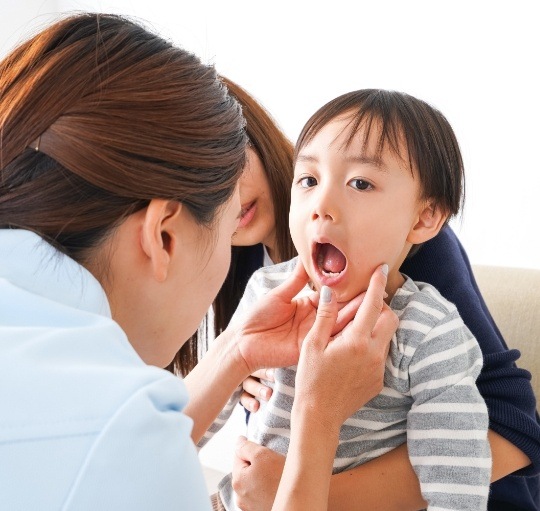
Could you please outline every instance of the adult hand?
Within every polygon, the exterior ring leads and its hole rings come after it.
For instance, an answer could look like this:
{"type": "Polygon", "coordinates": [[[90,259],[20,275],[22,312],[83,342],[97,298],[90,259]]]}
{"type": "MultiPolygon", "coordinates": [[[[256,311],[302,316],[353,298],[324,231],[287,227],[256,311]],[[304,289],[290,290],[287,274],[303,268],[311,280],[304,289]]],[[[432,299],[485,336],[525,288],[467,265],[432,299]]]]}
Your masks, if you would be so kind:
{"type": "Polygon", "coordinates": [[[232,486],[236,494],[238,506],[245,511],[270,511],[280,482],[285,462],[285,457],[267,448],[246,440],[245,437],[240,437],[236,447],[232,473],[232,486]]]}
{"type": "Polygon", "coordinates": [[[363,300],[353,320],[336,335],[332,337],[337,316],[337,304],[330,288],[325,288],[330,295],[319,307],[315,323],[309,332],[303,344],[296,377],[296,387],[293,411],[308,411],[314,421],[318,419],[340,427],[344,421],[382,390],[384,377],[384,369],[391,339],[398,325],[398,318],[384,301],[386,274],[383,267],[379,267],[372,276],[363,300]]]}
{"type": "Polygon", "coordinates": [[[333,339],[332,334],[337,318],[338,309],[335,297],[329,288],[323,288],[315,322],[302,345],[296,376],[295,394],[291,415],[291,430],[289,448],[278,490],[272,508],[277,511],[298,509],[325,510],[327,507],[333,461],[337,449],[340,429],[346,419],[380,392],[383,385],[384,369],[391,337],[398,325],[398,319],[383,301],[387,270],[386,264],[374,272],[364,298],[353,320],[333,339]]]}
{"type": "MultiPolygon", "coordinates": [[[[247,365],[250,374],[263,367],[282,367],[297,364],[300,346],[315,321],[319,297],[318,293],[314,292],[302,297],[297,297],[298,293],[304,288],[309,279],[302,264],[299,260],[292,274],[287,280],[260,299],[241,322],[232,326],[240,354],[247,365]]],[[[339,310],[330,330],[332,334],[336,334],[350,322],[362,300],[360,295],[339,310]]]]}
{"type": "MultiPolygon", "coordinates": [[[[243,389],[240,399],[240,403],[249,411],[253,413],[257,412],[260,406],[259,400],[268,401],[274,390],[263,382],[274,382],[273,368],[264,368],[256,371],[243,381],[242,385],[243,389]]],[[[344,310],[342,313],[341,322],[338,318],[338,323],[333,330],[334,335],[343,327],[343,320],[348,317],[357,304],[359,306],[363,300],[365,293],[363,293],[350,304],[346,305],[353,308],[347,309],[349,315],[345,317],[344,310]]],[[[318,301],[318,295],[314,298],[312,298],[313,302],[318,301]]],[[[342,309],[346,304],[337,304],[342,309]]]]}

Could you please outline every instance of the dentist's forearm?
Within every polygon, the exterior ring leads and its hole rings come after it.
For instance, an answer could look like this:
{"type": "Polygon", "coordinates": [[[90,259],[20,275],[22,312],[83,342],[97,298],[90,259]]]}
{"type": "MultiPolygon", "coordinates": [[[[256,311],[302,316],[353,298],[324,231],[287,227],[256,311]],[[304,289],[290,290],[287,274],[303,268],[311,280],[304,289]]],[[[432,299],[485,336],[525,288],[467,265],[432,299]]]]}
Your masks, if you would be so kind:
{"type": "Polygon", "coordinates": [[[339,436],[339,427],[313,421],[313,414],[303,413],[295,415],[292,419],[291,439],[283,473],[273,506],[271,511],[303,511],[307,509],[311,511],[326,511],[334,457],[337,449],[339,436]]]}
{"type": "Polygon", "coordinates": [[[229,328],[219,336],[211,345],[208,351],[191,372],[184,378],[189,394],[189,401],[183,412],[192,418],[194,422],[192,433],[192,438],[196,445],[221,411],[235,390],[250,373],[249,369],[236,348],[232,332],[229,328]]]}

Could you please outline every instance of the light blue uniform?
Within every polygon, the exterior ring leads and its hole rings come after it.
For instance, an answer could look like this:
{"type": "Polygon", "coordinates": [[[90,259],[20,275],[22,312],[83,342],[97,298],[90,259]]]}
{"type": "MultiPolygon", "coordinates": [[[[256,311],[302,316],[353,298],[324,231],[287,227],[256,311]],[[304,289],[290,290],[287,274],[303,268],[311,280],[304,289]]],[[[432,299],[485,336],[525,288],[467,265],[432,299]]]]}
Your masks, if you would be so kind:
{"type": "Polygon", "coordinates": [[[104,291],[92,275],[71,259],[61,254],[38,236],[27,231],[0,229],[0,509],[9,511],[94,510],[184,510],[195,511],[211,509],[196,450],[191,440],[192,420],[181,413],[187,401],[187,392],[183,382],[166,371],[146,365],[136,353],[118,324],[113,321],[104,291]]]}

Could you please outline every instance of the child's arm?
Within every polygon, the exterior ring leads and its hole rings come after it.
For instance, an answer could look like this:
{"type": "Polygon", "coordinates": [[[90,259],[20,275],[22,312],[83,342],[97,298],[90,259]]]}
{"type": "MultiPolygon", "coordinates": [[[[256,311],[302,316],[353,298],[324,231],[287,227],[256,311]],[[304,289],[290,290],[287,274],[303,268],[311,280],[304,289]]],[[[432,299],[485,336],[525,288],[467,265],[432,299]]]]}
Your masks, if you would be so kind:
{"type": "Polygon", "coordinates": [[[454,309],[433,328],[427,334],[423,342],[418,346],[408,367],[411,395],[414,402],[408,415],[407,444],[410,460],[419,479],[423,498],[434,508],[457,508],[461,510],[471,510],[486,509],[491,473],[491,461],[489,445],[487,438],[488,422],[487,408],[475,384],[476,379],[482,366],[482,355],[476,341],[454,309]]]}
{"type": "Polygon", "coordinates": [[[235,391],[225,406],[202,437],[197,444],[197,448],[201,448],[205,446],[212,437],[223,427],[230,417],[235,406],[239,403],[242,388],[240,385],[235,391]]]}
{"type": "MultiPolygon", "coordinates": [[[[404,262],[401,270],[413,280],[430,283],[448,300],[455,304],[463,320],[478,342],[483,353],[484,365],[477,381],[477,385],[488,407],[490,418],[490,428],[522,451],[530,461],[530,466],[516,475],[529,477],[516,477],[508,478],[493,485],[490,499],[503,501],[513,498],[515,506],[533,509],[531,497],[526,496],[538,494],[538,474],[540,470],[540,422],[536,409],[536,401],[530,382],[530,373],[519,367],[518,350],[509,350],[488,309],[477,285],[465,249],[450,227],[446,226],[437,236],[423,245],[418,253],[404,262]]],[[[524,459],[517,451],[516,456],[499,460],[505,475],[523,467],[520,460],[516,465],[513,458],[524,459]]],[[[495,450],[494,460],[498,464],[495,450]]]]}

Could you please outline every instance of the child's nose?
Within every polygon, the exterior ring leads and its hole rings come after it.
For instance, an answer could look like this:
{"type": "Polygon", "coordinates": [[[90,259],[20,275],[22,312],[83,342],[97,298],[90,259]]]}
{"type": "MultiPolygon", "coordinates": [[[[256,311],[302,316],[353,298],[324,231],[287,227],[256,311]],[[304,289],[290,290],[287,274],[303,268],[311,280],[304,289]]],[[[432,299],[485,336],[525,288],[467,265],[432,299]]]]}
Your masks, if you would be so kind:
{"type": "Polygon", "coordinates": [[[326,190],[320,189],[320,192],[315,199],[315,202],[312,214],[312,220],[321,220],[336,221],[338,218],[339,207],[337,198],[335,194],[333,194],[331,190],[326,190]]]}

